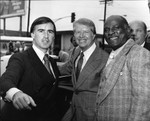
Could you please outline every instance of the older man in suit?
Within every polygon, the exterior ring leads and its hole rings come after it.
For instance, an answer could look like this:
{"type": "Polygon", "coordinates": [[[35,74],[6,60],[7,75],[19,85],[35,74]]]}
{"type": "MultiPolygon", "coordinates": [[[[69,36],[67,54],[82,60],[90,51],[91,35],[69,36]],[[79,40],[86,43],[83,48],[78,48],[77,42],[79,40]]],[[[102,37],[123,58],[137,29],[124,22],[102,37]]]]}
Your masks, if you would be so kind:
{"type": "Polygon", "coordinates": [[[70,113],[70,119],[71,117],[73,121],[93,121],[95,114],[95,107],[96,95],[100,78],[100,75],[102,70],[106,63],[108,57],[108,53],[107,53],[103,50],[97,46],[96,47],[95,41],[96,29],[94,23],[90,20],[86,18],[81,18],[73,23],[73,27],[74,35],[76,41],[78,45],[74,51],[74,53],[72,53],[70,61],[69,61],[64,65],[60,68],[60,73],[63,75],[67,74],[71,74],[72,76],[73,89],[74,91],[71,104],[71,108],[68,111],[64,117],[63,121],[67,121],[66,117],[68,116],[68,118],[70,113]]]}
{"type": "Polygon", "coordinates": [[[129,24],[130,27],[132,31],[131,36],[131,37],[136,43],[149,50],[150,50],[150,43],[146,42],[148,41],[147,38],[147,28],[146,24],[142,21],[138,20],[134,20],[136,21],[131,21],[129,24]]]}
{"type": "Polygon", "coordinates": [[[2,118],[2,121],[59,121],[59,116],[56,108],[55,101],[56,103],[55,98],[57,86],[59,72],[55,61],[50,57],[46,56],[48,54],[48,50],[53,41],[54,41],[55,37],[56,30],[55,25],[51,19],[47,17],[39,17],[32,23],[31,28],[31,35],[33,39],[33,43],[32,47],[21,53],[17,53],[12,55],[8,63],[7,69],[4,73],[0,78],[0,94],[6,102],[2,109],[0,113],[0,117],[2,118]],[[50,63],[48,63],[47,59],[48,61],[49,59],[50,63]],[[45,65],[49,64],[49,66],[45,65]]]}
{"type": "Polygon", "coordinates": [[[133,41],[135,40],[130,39],[130,35],[131,31],[126,19],[121,16],[117,15],[113,15],[109,17],[108,17],[104,25],[105,33],[105,38],[109,46],[113,49],[110,55],[102,74],[98,90],[98,92],[96,100],[96,121],[149,121],[150,119],[150,54],[148,50],[138,45],[133,41]]]}

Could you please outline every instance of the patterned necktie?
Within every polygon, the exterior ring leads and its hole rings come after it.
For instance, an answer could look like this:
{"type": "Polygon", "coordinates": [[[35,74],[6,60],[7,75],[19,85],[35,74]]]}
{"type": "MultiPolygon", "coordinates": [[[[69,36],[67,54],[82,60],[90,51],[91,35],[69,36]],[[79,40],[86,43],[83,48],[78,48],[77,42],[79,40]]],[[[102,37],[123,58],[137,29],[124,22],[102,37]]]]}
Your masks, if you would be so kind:
{"type": "Polygon", "coordinates": [[[77,64],[76,71],[76,79],[78,79],[81,69],[83,61],[83,57],[84,55],[82,51],[80,54],[80,57],[77,64]]]}
{"type": "Polygon", "coordinates": [[[52,74],[50,67],[50,63],[48,57],[49,59],[48,54],[45,54],[44,59],[43,57],[44,63],[44,65],[50,74],[52,74]]]}

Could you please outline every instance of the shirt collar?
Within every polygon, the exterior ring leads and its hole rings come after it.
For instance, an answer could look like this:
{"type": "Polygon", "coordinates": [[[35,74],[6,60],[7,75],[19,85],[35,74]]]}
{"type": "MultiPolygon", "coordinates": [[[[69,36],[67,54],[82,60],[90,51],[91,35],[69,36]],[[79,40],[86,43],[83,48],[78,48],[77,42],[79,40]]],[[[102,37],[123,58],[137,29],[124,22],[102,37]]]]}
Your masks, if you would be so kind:
{"type": "Polygon", "coordinates": [[[113,49],[109,56],[110,59],[111,57],[111,59],[116,57],[119,53],[129,41],[128,40],[125,44],[116,50],[114,52],[113,49]]]}
{"type": "Polygon", "coordinates": [[[33,44],[32,46],[35,52],[41,61],[43,61],[43,60],[45,53],[38,48],[33,44]]]}
{"type": "Polygon", "coordinates": [[[143,42],[141,46],[144,47],[145,42],[143,42]]]}
{"type": "Polygon", "coordinates": [[[82,53],[84,53],[84,56],[87,61],[95,49],[96,48],[96,44],[94,43],[93,42],[92,46],[82,53]]]}

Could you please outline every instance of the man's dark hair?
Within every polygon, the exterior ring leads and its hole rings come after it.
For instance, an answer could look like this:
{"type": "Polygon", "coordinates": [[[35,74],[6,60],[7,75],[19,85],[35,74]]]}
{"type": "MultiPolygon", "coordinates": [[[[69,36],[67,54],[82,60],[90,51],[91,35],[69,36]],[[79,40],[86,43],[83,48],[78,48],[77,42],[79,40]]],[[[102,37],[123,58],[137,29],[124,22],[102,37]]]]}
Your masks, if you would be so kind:
{"type": "Polygon", "coordinates": [[[74,36],[73,35],[70,39],[70,41],[74,47],[77,47],[78,45],[75,40],[74,36]]]}
{"type": "Polygon", "coordinates": [[[56,36],[56,27],[54,23],[50,18],[46,17],[40,17],[35,20],[34,21],[31,26],[30,31],[30,33],[33,33],[34,30],[36,25],[38,25],[48,23],[52,23],[54,27],[54,33],[56,36]]]}

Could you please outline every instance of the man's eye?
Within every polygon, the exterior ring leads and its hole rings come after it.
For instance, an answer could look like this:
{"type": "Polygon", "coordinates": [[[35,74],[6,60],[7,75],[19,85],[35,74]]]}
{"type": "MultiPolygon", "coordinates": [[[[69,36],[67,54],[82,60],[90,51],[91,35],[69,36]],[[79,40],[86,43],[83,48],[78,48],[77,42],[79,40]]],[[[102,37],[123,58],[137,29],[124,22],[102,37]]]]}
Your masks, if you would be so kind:
{"type": "Polygon", "coordinates": [[[133,29],[130,29],[131,32],[133,32],[133,29]]]}
{"type": "Polygon", "coordinates": [[[115,27],[111,29],[113,29],[113,31],[118,31],[119,29],[119,27],[115,27]]]}
{"type": "Polygon", "coordinates": [[[45,32],[43,30],[39,30],[39,32],[45,32]]]}
{"type": "Polygon", "coordinates": [[[85,34],[91,33],[88,31],[84,31],[85,34]]]}
{"type": "Polygon", "coordinates": [[[52,30],[47,31],[52,34],[54,34],[54,31],[52,30]]]}
{"type": "Polygon", "coordinates": [[[76,31],[75,34],[80,34],[80,32],[78,31],[76,31]]]}
{"type": "Polygon", "coordinates": [[[138,29],[137,32],[142,32],[142,30],[140,29],[138,29]]]}
{"type": "Polygon", "coordinates": [[[104,29],[105,34],[106,33],[110,32],[109,31],[108,27],[107,29],[104,29]]]}

